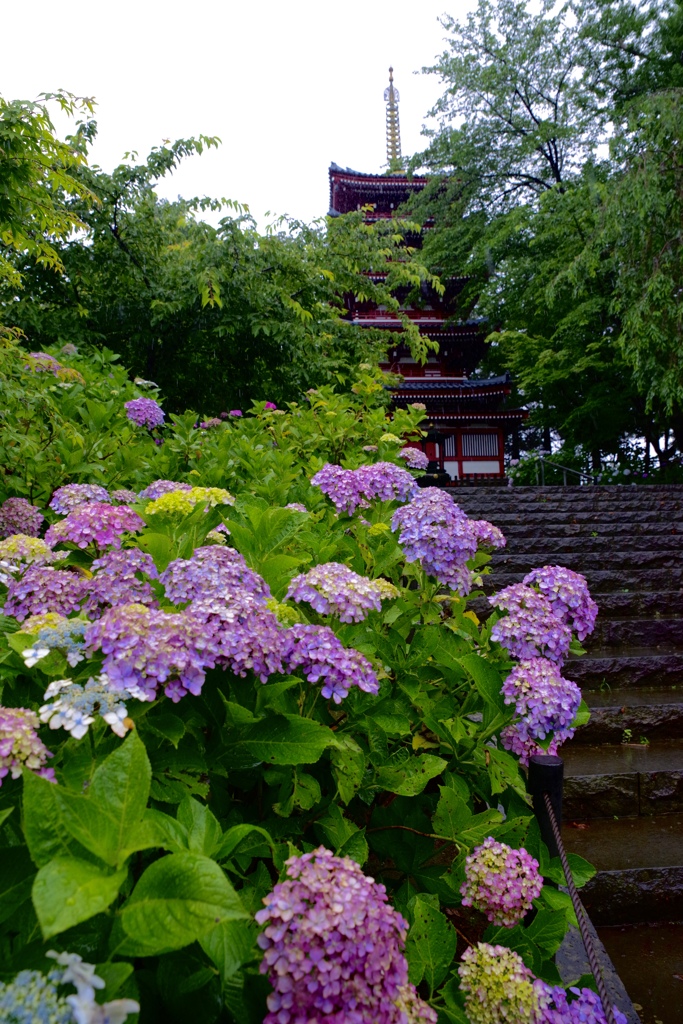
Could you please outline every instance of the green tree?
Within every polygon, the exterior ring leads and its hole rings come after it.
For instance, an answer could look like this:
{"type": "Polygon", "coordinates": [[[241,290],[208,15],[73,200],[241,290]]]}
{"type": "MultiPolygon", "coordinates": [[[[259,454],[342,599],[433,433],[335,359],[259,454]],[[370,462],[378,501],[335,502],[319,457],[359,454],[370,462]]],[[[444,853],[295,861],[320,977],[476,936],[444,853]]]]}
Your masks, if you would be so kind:
{"type": "MultiPolygon", "coordinates": [[[[258,399],[285,401],[307,389],[346,375],[363,360],[376,359],[387,343],[381,333],[362,330],[347,320],[346,295],[353,294],[401,312],[393,293],[398,286],[414,288],[432,276],[403,243],[413,224],[396,222],[365,225],[362,212],[310,226],[282,219],[267,233],[259,234],[247,210],[224,200],[192,199],[169,202],[159,199],[154,188],[161,177],[172,172],[180,160],[218,142],[215,138],[201,137],[158,147],[140,164],[133,158],[108,174],[96,167],[79,169],[83,185],[98,198],[91,207],[74,201],[73,210],[86,229],[58,247],[65,272],[59,277],[24,260],[19,267],[28,282],[23,296],[9,285],[3,291],[5,315],[26,333],[34,347],[60,343],[105,345],[120,354],[134,373],[159,383],[171,409],[196,408],[214,413],[258,399]],[[200,219],[208,208],[224,214],[217,228],[200,219]],[[381,271],[387,280],[372,279],[368,271],[381,271]]],[[[425,355],[425,340],[404,316],[408,339],[417,355],[425,355]]]]}
{"type": "Polygon", "coordinates": [[[86,206],[95,199],[79,173],[85,161],[85,152],[94,127],[89,115],[93,112],[93,100],[59,92],[41,95],[41,102],[9,101],[0,96],[0,282],[6,281],[14,288],[21,288],[22,276],[14,257],[18,255],[43,267],[62,272],[64,268],[59,247],[75,230],[85,225],[69,201],[69,197],[76,197],[86,206]],[[78,123],[76,133],[63,142],[56,137],[48,106],[51,100],[70,116],[85,115],[87,119],[78,123]]]}

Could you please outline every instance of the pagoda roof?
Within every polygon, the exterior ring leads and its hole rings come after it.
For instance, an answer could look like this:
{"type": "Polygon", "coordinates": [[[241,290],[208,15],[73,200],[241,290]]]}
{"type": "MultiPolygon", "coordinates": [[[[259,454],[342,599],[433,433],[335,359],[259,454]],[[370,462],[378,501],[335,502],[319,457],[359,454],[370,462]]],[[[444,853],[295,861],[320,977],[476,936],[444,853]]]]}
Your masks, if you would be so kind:
{"type": "Polygon", "coordinates": [[[478,395],[509,394],[511,389],[511,377],[508,372],[504,375],[490,378],[428,378],[412,377],[390,388],[402,398],[423,395],[442,398],[451,396],[460,398],[465,394],[478,395]]]}
{"type": "MultiPolygon", "coordinates": [[[[367,204],[373,204],[373,198],[392,196],[398,206],[404,202],[410,193],[421,191],[427,183],[427,177],[409,177],[403,174],[368,174],[341,167],[332,161],[329,169],[330,189],[329,217],[349,212],[367,204]]],[[[390,210],[377,210],[377,216],[390,216],[394,206],[392,202],[390,210]]]]}

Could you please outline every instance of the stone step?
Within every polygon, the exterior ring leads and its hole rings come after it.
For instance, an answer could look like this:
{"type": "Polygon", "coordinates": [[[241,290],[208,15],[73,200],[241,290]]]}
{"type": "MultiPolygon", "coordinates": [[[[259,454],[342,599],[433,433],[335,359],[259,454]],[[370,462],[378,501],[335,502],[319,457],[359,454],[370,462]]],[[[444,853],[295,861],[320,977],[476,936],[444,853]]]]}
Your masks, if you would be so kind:
{"type": "Polygon", "coordinates": [[[562,747],[562,756],[565,764],[564,815],[566,821],[581,819],[648,816],[683,811],[683,739],[656,739],[647,745],[632,744],[587,745],[572,741],[562,747]]]}
{"type": "Polygon", "coordinates": [[[591,553],[594,559],[607,557],[611,560],[615,553],[628,552],[630,556],[641,551],[660,552],[678,557],[678,562],[683,565],[683,528],[679,534],[666,533],[655,537],[629,534],[620,535],[616,543],[613,532],[606,528],[602,536],[594,537],[587,532],[565,537],[534,533],[530,529],[527,536],[521,537],[506,535],[507,543],[505,549],[501,549],[497,558],[506,553],[514,557],[519,552],[536,558],[549,559],[561,564],[568,555],[591,553]]]}
{"type": "Polygon", "coordinates": [[[601,608],[594,631],[584,644],[589,650],[604,647],[625,646],[648,647],[657,647],[661,645],[674,646],[683,644],[683,618],[632,618],[603,617],[601,608]]]}
{"type": "Polygon", "coordinates": [[[647,546],[644,539],[648,539],[653,543],[659,543],[659,538],[680,541],[683,536],[683,522],[665,523],[659,521],[648,523],[624,523],[618,520],[613,522],[581,523],[563,522],[553,524],[547,528],[552,533],[544,533],[542,538],[538,534],[538,524],[536,520],[523,517],[521,522],[508,523],[503,527],[509,545],[519,546],[519,539],[527,537],[551,541],[555,538],[564,541],[568,538],[577,537],[594,537],[614,540],[618,536],[620,545],[624,542],[639,542],[647,546]]]}
{"type": "Polygon", "coordinates": [[[683,972],[683,920],[625,926],[599,927],[598,934],[618,974],[626,983],[626,988],[636,1010],[641,1015],[643,1024],[683,1024],[683,997],[681,993],[683,972]]]}
{"type": "Polygon", "coordinates": [[[609,618],[648,617],[655,619],[659,617],[678,616],[683,617],[683,591],[637,591],[628,591],[602,592],[596,598],[600,607],[598,622],[609,618]]]}
{"type": "Polygon", "coordinates": [[[613,689],[602,691],[584,691],[584,698],[591,711],[591,718],[588,724],[576,730],[572,745],[584,743],[593,744],[620,743],[624,738],[624,730],[630,730],[630,741],[638,743],[643,736],[651,741],[655,739],[679,737],[683,735],[683,687],[635,688],[629,690],[613,689]]]}
{"type": "MultiPolygon", "coordinates": [[[[604,592],[619,592],[623,594],[640,591],[683,591],[683,568],[657,568],[647,571],[631,570],[626,573],[622,570],[610,569],[593,569],[584,573],[588,580],[591,592],[600,605],[600,600],[597,595],[604,592]]],[[[484,588],[488,593],[513,583],[520,582],[530,569],[536,566],[530,566],[513,571],[508,568],[504,571],[499,568],[484,578],[484,588]]]]}
{"type": "MultiPolygon", "coordinates": [[[[622,580],[633,570],[655,569],[677,570],[679,574],[683,573],[683,546],[677,551],[626,549],[615,546],[611,553],[601,555],[588,551],[563,552],[554,562],[587,575],[606,564],[622,573],[622,580]]],[[[496,552],[492,557],[491,564],[492,571],[509,572],[525,572],[541,563],[546,565],[551,554],[546,551],[542,556],[526,550],[522,551],[502,549],[496,552]]]]}
{"type": "Polygon", "coordinates": [[[565,508],[554,511],[546,511],[542,514],[519,508],[505,511],[474,506],[468,509],[463,509],[470,517],[478,519],[487,519],[498,525],[504,532],[508,525],[518,525],[533,524],[548,529],[552,526],[598,524],[608,525],[613,522],[625,525],[629,524],[646,526],[666,523],[670,526],[679,526],[683,520],[683,514],[650,510],[636,509],[632,511],[609,510],[604,512],[588,511],[577,511],[565,508]]]}
{"type": "Polygon", "coordinates": [[[594,924],[620,924],[658,920],[671,920],[683,915],[683,814],[665,814],[655,816],[612,819],[598,818],[583,822],[564,822],[562,830],[563,842],[567,850],[583,857],[595,866],[597,873],[581,891],[582,902],[594,924]]]}
{"type": "Polygon", "coordinates": [[[581,658],[569,658],[564,667],[563,674],[573,680],[585,690],[596,690],[608,684],[612,689],[621,688],[665,686],[683,685],[683,651],[679,648],[668,648],[663,645],[655,648],[604,648],[594,649],[581,658]]]}

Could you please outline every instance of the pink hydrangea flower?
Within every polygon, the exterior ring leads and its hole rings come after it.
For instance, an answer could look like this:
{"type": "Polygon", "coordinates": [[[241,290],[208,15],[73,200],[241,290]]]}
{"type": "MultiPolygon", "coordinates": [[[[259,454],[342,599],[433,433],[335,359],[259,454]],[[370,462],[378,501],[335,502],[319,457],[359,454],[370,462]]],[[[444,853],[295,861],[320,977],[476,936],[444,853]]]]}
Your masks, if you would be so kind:
{"type": "Polygon", "coordinates": [[[38,717],[33,711],[22,708],[12,708],[0,707],[0,787],[4,778],[9,774],[14,780],[21,775],[22,768],[25,767],[44,778],[55,781],[54,770],[45,766],[46,759],[53,756],[38,736],[36,731],[40,725],[38,717]]]}
{"type": "Polygon", "coordinates": [[[489,921],[498,926],[512,927],[523,919],[526,913],[532,908],[533,900],[540,895],[543,885],[543,879],[539,872],[539,862],[524,849],[516,850],[489,837],[466,858],[465,871],[466,878],[460,890],[464,906],[471,906],[485,913],[489,921]]]}

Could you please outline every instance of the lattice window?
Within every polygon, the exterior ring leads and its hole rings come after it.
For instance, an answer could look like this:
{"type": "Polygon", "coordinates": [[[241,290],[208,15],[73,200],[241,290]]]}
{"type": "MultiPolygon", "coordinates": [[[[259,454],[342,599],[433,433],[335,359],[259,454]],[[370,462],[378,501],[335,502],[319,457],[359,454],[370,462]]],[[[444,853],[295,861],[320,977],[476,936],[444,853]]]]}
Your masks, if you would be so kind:
{"type": "Polygon", "coordinates": [[[455,435],[447,435],[444,440],[444,456],[447,458],[456,458],[456,440],[455,435]]]}
{"type": "Polygon", "coordinates": [[[462,433],[462,444],[463,456],[470,457],[485,457],[498,456],[498,435],[494,433],[462,433]]]}

